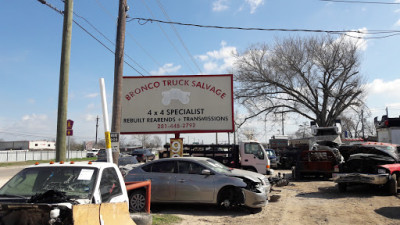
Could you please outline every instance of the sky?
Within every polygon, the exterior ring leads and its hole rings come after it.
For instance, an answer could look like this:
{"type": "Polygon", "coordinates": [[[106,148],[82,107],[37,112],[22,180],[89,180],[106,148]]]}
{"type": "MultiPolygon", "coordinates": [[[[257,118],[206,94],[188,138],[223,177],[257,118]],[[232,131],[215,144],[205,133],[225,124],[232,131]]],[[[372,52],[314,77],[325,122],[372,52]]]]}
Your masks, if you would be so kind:
{"type": "MultiPolygon", "coordinates": [[[[388,0],[381,3],[398,3],[391,4],[345,3],[338,1],[302,0],[127,0],[129,7],[126,29],[125,52],[124,76],[223,74],[229,73],[232,69],[235,59],[232,53],[242,53],[251,45],[259,43],[273,44],[276,39],[298,36],[313,35],[324,35],[305,32],[260,31],[228,30],[164,24],[132,20],[132,18],[147,18],[191,24],[240,27],[323,30],[360,30],[371,32],[378,30],[400,31],[400,0],[388,0]]],[[[59,85],[63,16],[53,9],[63,10],[65,4],[60,0],[46,0],[53,8],[34,0],[7,1],[0,2],[0,106],[0,139],[7,141],[30,140],[55,140],[57,127],[58,91],[59,85]]],[[[99,83],[100,77],[105,79],[108,106],[108,110],[111,117],[114,71],[114,58],[118,0],[75,0],[73,8],[75,14],[73,18],[80,26],[73,24],[72,35],[68,95],[68,118],[74,121],[74,141],[94,141],[96,133],[96,116],[100,117],[98,133],[100,139],[104,139],[104,131],[99,83]]],[[[361,52],[361,70],[368,92],[366,102],[371,112],[370,121],[376,116],[382,117],[387,107],[390,117],[400,116],[400,35],[381,38],[365,35],[361,52]]],[[[273,126],[255,119],[245,125],[251,129],[258,129],[257,138],[262,142],[281,132],[280,126],[273,126]]],[[[214,143],[216,134],[181,134],[185,142],[193,142],[214,143]]],[[[293,133],[298,129],[301,122],[293,120],[285,120],[285,134],[293,133]]],[[[218,134],[218,142],[228,142],[228,134],[218,134]]],[[[239,105],[234,105],[241,117],[246,113],[239,105]]],[[[160,135],[163,142],[173,135],[160,135]]]]}

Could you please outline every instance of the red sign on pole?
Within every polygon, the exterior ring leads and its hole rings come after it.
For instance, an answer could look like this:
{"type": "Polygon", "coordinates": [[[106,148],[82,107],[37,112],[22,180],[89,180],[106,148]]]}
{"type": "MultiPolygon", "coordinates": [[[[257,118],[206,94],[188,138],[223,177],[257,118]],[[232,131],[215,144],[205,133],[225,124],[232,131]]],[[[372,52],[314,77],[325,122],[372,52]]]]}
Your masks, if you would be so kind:
{"type": "Polygon", "coordinates": [[[73,130],[71,129],[67,129],[66,134],[66,136],[73,136],[73,130]]]}
{"type": "Polygon", "coordinates": [[[74,123],[74,121],[69,119],[68,121],[67,119],[67,131],[66,136],[73,136],[73,132],[72,128],[74,123]]]}
{"type": "Polygon", "coordinates": [[[67,119],[67,129],[72,129],[74,122],[74,121],[69,119],[68,121],[67,119]]]}

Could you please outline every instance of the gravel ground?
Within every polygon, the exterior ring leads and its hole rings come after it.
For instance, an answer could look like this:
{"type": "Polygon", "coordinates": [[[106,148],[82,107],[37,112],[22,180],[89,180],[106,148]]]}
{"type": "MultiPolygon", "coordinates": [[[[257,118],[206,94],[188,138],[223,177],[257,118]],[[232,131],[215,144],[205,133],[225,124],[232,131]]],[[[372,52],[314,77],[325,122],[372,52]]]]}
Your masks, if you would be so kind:
{"type": "MultiPolygon", "coordinates": [[[[214,206],[177,205],[171,206],[163,206],[158,209],[156,207],[153,213],[164,214],[174,214],[184,219],[179,225],[199,224],[201,225],[208,224],[224,224],[229,225],[238,224],[280,224],[284,225],[303,224],[339,224],[365,225],[388,224],[393,225],[400,224],[400,201],[399,196],[387,196],[384,190],[372,187],[364,186],[357,186],[349,188],[348,192],[344,193],[339,193],[337,186],[334,182],[327,180],[318,180],[314,179],[296,182],[291,182],[288,186],[280,187],[273,187],[272,195],[279,195],[280,197],[277,201],[269,203],[260,213],[252,214],[243,209],[236,209],[229,211],[220,210],[214,206]]],[[[290,171],[280,171],[288,173],[290,171]]]]}

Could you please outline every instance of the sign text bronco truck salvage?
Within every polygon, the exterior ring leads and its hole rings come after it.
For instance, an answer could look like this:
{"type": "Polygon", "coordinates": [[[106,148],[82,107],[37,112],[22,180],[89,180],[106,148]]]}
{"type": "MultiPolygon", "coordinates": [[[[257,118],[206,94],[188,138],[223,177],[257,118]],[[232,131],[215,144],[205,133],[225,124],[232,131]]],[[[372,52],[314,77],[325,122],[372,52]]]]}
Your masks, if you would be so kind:
{"type": "Polygon", "coordinates": [[[123,77],[122,100],[121,134],[158,133],[188,133],[211,132],[232,132],[234,128],[233,123],[233,77],[231,73],[226,75],[209,75],[175,76],[123,77]]]}

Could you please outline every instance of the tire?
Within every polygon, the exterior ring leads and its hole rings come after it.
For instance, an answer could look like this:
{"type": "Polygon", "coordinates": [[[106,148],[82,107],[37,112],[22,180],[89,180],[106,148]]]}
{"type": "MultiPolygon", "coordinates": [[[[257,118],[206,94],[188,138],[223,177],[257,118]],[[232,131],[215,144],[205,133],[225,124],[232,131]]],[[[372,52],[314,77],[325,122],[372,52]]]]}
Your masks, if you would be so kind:
{"type": "Polygon", "coordinates": [[[146,192],[143,190],[135,190],[130,193],[129,194],[129,208],[131,212],[143,212],[145,211],[146,201],[146,192]]]}
{"type": "Polygon", "coordinates": [[[218,197],[218,206],[222,209],[231,209],[234,205],[234,190],[231,188],[226,188],[221,191],[218,197]]]}
{"type": "Polygon", "coordinates": [[[295,166],[293,166],[292,169],[292,179],[294,180],[298,180],[302,179],[302,174],[297,170],[295,166]]]}
{"type": "Polygon", "coordinates": [[[388,194],[391,195],[397,195],[397,189],[398,187],[397,178],[396,174],[392,174],[388,182],[388,194]]]}
{"type": "Polygon", "coordinates": [[[339,192],[343,193],[347,191],[347,184],[345,183],[338,183],[338,186],[339,192]]]}

